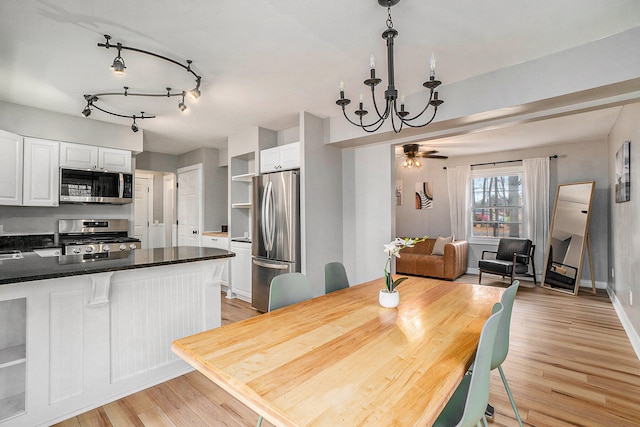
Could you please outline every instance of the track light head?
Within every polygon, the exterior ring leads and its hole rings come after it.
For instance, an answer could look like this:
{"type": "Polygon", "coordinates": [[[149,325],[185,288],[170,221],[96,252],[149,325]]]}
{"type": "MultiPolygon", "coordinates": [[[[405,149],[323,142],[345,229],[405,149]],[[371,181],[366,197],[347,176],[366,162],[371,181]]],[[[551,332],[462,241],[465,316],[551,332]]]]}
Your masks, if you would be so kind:
{"type": "Polygon", "coordinates": [[[195,88],[190,91],[189,92],[189,96],[191,100],[196,101],[197,101],[201,94],[200,87],[201,79],[199,76],[196,80],[196,84],[195,88]]]}
{"type": "Polygon", "coordinates": [[[139,129],[137,124],[136,123],[136,116],[133,116],[133,122],[131,126],[131,130],[135,133],[136,131],[137,133],[139,129]]]}
{"type": "Polygon", "coordinates": [[[182,99],[179,103],[178,106],[181,112],[185,112],[188,108],[185,104],[184,102],[185,100],[185,92],[182,92],[182,99]]]}
{"type": "Polygon", "coordinates": [[[125,71],[126,68],[125,63],[122,57],[121,56],[121,50],[122,46],[120,42],[117,45],[118,53],[111,66],[111,67],[116,75],[123,75],[125,71]]]}
{"type": "Polygon", "coordinates": [[[88,105],[83,109],[82,114],[85,118],[90,116],[91,114],[91,108],[90,110],[89,105],[88,105]]]}
{"type": "Polygon", "coordinates": [[[194,101],[197,101],[201,94],[201,91],[196,87],[189,92],[190,99],[194,101]]]}

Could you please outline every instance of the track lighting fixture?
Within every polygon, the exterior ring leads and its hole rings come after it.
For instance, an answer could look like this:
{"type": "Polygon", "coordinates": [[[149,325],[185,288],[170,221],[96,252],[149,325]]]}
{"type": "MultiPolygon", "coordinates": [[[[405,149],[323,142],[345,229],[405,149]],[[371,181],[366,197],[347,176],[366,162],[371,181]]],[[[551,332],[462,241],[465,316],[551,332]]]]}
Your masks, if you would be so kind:
{"type": "Polygon", "coordinates": [[[105,96],[131,96],[154,97],[172,97],[181,96],[182,98],[178,105],[179,109],[183,112],[189,109],[185,103],[185,95],[188,93],[191,99],[195,101],[201,96],[200,86],[201,84],[201,76],[197,75],[191,68],[192,64],[192,60],[187,60],[185,65],[173,59],[151,52],[142,49],[126,46],[121,43],[111,44],[110,41],[112,37],[109,35],[105,35],[105,42],[97,45],[106,49],[117,48],[117,56],[113,61],[111,67],[116,75],[123,75],[126,68],[124,60],[121,55],[122,50],[127,50],[152,56],[182,67],[195,78],[196,86],[188,92],[183,90],[179,91],[172,91],[170,87],[166,87],[166,92],[160,93],[134,92],[129,92],[129,86],[124,86],[124,92],[107,92],[88,94],[83,95],[87,103],[82,112],[83,117],[88,117],[91,113],[93,108],[110,115],[126,118],[130,118],[134,121],[130,129],[136,133],[139,129],[136,119],[155,118],[155,115],[147,115],[145,116],[143,112],[139,115],[133,114],[120,114],[100,107],[95,103],[105,96]]]}
{"type": "Polygon", "coordinates": [[[369,112],[364,109],[362,93],[355,115],[360,119],[353,120],[347,116],[345,108],[352,101],[344,96],[344,83],[341,79],[339,86],[339,99],[335,102],[342,109],[344,117],[352,124],[370,133],[375,132],[382,126],[387,119],[391,118],[392,127],[395,133],[399,133],[405,125],[414,128],[425,127],[434,120],[438,108],[444,101],[439,99],[436,89],[442,82],[435,79],[435,57],[431,55],[429,79],[422,84],[428,91],[429,97],[425,106],[420,112],[412,117],[407,117],[410,113],[405,110],[404,96],[398,97],[398,91],[395,86],[394,77],[394,57],[393,52],[394,40],[398,35],[398,31],[393,28],[393,22],[391,16],[391,7],[398,4],[400,0],[378,0],[379,5],[387,8],[388,17],[386,21],[387,28],[382,34],[382,38],[386,40],[387,52],[388,86],[384,93],[385,101],[385,109],[381,113],[376,102],[375,93],[375,86],[383,81],[375,75],[375,55],[370,55],[370,77],[363,82],[370,88],[376,117],[369,123],[364,123],[363,118],[369,112]],[[423,115],[427,110],[429,106],[433,107],[433,114],[425,123],[417,124],[413,121],[423,115]],[[396,105],[400,97],[400,108],[396,105]]]}
{"type": "Polygon", "coordinates": [[[182,92],[182,99],[179,103],[178,106],[181,111],[181,112],[185,112],[188,108],[185,104],[184,102],[185,98],[185,92],[182,92]]]}
{"type": "MultiPolygon", "coordinates": [[[[121,43],[117,43],[117,47],[118,53],[111,66],[113,70],[116,75],[124,75],[124,72],[126,68],[123,58],[121,56],[121,51],[122,47],[121,43]]],[[[107,41],[108,44],[108,40],[112,37],[108,36],[107,41]]],[[[104,36],[107,37],[107,35],[104,36]]]]}

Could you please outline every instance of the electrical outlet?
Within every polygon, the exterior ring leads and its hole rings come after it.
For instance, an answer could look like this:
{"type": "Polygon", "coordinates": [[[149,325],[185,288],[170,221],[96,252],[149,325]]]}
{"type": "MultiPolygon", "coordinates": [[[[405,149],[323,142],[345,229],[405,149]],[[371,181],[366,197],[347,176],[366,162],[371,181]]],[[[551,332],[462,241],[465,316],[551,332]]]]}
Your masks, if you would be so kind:
{"type": "Polygon", "coordinates": [[[629,303],[631,307],[633,304],[633,293],[630,289],[629,292],[629,303]]]}

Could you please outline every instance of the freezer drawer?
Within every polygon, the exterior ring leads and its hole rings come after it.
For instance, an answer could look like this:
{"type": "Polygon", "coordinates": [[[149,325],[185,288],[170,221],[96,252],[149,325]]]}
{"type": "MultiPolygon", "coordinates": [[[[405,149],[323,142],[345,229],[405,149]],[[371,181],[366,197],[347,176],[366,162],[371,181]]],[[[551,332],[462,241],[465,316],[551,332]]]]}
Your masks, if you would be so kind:
{"type": "Polygon", "coordinates": [[[282,274],[295,272],[299,271],[296,263],[280,262],[256,257],[252,257],[252,307],[258,311],[263,312],[268,312],[269,291],[271,280],[276,276],[282,274]]]}

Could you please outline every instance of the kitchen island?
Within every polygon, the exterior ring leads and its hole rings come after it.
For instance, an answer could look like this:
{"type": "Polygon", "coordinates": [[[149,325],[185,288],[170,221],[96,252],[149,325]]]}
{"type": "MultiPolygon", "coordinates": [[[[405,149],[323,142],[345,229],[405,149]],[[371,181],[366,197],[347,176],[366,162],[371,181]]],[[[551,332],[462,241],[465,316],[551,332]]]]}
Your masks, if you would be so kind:
{"type": "Polygon", "coordinates": [[[190,367],[170,351],[172,340],[221,325],[220,286],[222,269],[233,253],[220,249],[193,247],[173,247],[168,248],[144,249],[121,253],[41,257],[31,252],[20,259],[7,259],[0,261],[0,425],[23,426],[49,425],[189,371],[190,367]]]}

